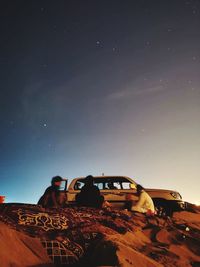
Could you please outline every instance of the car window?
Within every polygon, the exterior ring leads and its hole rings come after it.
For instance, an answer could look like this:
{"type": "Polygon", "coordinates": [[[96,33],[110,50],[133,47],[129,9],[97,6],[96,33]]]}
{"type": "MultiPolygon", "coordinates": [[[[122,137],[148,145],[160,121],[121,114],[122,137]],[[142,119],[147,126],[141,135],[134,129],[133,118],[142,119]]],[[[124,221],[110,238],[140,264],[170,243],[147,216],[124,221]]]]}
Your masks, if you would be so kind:
{"type": "MultiPolygon", "coordinates": [[[[74,186],[74,190],[82,190],[80,189],[84,186],[84,182],[83,182],[79,180],[77,181],[76,182],[74,186]]],[[[94,185],[98,187],[100,191],[101,190],[103,189],[103,183],[101,182],[97,183],[94,183],[94,185]]]]}
{"type": "Polygon", "coordinates": [[[95,187],[96,185],[100,191],[101,190],[103,189],[103,183],[94,183],[95,187]]]}
{"type": "MultiPolygon", "coordinates": [[[[116,178],[117,179],[104,179],[103,181],[101,180],[96,180],[94,184],[96,186],[100,189],[98,190],[130,190],[131,188],[131,186],[133,186],[132,190],[133,189],[135,185],[130,182],[130,181],[126,179],[122,180],[120,180],[116,178]]],[[[84,184],[83,180],[77,180],[74,186],[74,190],[81,190],[81,189],[84,185],[84,184]]]]}
{"type": "Polygon", "coordinates": [[[126,181],[128,182],[122,182],[121,186],[122,184],[122,189],[135,189],[136,188],[135,184],[130,183],[132,182],[126,181]]]}
{"type": "Polygon", "coordinates": [[[105,183],[105,188],[103,189],[110,190],[114,190],[121,189],[120,183],[118,182],[111,181],[113,182],[109,181],[105,183]]]}
{"type": "Polygon", "coordinates": [[[121,189],[121,183],[117,182],[114,182],[113,184],[115,188],[113,189],[121,189]]]}
{"type": "Polygon", "coordinates": [[[74,190],[81,190],[81,189],[84,185],[84,183],[78,180],[78,182],[77,180],[74,186],[74,190]]]}
{"type": "Polygon", "coordinates": [[[122,182],[122,189],[126,189],[130,190],[131,188],[131,184],[132,186],[134,185],[129,182],[122,182]]]}
{"type": "Polygon", "coordinates": [[[117,189],[116,184],[115,184],[112,182],[109,181],[105,183],[105,188],[106,190],[110,190],[117,189]]]}

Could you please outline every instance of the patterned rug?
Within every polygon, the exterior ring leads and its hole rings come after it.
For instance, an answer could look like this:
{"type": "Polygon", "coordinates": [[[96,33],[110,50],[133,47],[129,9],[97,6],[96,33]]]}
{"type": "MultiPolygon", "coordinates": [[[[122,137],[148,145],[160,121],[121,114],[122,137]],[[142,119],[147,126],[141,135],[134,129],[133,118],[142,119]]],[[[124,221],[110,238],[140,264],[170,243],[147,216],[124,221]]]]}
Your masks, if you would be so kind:
{"type": "Polygon", "coordinates": [[[103,210],[94,208],[74,207],[58,209],[44,209],[37,205],[23,204],[0,204],[0,220],[16,230],[22,232],[31,236],[40,238],[42,245],[43,245],[52,261],[56,264],[69,265],[76,263],[82,258],[88,249],[94,245],[97,241],[103,237],[102,230],[100,232],[100,227],[104,227],[103,233],[107,231],[110,233],[114,232],[125,233],[130,227],[129,218],[120,212],[103,210]]]}

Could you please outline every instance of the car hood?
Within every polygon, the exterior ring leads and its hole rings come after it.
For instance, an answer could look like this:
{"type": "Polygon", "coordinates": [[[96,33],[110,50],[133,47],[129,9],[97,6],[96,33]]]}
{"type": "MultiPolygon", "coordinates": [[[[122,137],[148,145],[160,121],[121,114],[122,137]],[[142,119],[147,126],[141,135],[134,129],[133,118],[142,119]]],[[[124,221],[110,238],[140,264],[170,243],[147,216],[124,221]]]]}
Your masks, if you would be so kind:
{"type": "Polygon", "coordinates": [[[170,193],[171,192],[178,193],[178,194],[180,193],[174,190],[166,189],[160,189],[154,188],[156,189],[152,188],[145,188],[145,191],[154,192],[154,191],[158,192],[158,191],[162,192],[166,192],[170,193]]]}
{"type": "Polygon", "coordinates": [[[155,192],[158,193],[158,192],[168,194],[174,194],[178,197],[175,197],[176,199],[180,199],[181,201],[182,197],[181,195],[178,191],[166,189],[159,189],[149,188],[145,188],[145,191],[151,193],[155,192]]]}

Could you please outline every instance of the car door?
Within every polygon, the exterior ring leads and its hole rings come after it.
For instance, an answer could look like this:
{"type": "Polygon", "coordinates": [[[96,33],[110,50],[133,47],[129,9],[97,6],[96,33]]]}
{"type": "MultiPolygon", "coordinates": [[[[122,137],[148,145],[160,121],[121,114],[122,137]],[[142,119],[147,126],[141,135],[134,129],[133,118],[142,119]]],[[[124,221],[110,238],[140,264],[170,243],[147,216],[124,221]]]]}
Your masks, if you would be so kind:
{"type": "Polygon", "coordinates": [[[108,201],[113,207],[119,209],[123,209],[125,206],[126,208],[126,204],[129,200],[133,201],[137,201],[137,196],[135,196],[136,190],[136,189],[130,187],[131,182],[129,180],[123,179],[124,180],[118,179],[116,178],[115,180],[113,177],[112,181],[113,187],[109,188],[108,183],[107,181],[106,188],[100,190],[102,195],[104,196],[105,201],[108,201]]]}

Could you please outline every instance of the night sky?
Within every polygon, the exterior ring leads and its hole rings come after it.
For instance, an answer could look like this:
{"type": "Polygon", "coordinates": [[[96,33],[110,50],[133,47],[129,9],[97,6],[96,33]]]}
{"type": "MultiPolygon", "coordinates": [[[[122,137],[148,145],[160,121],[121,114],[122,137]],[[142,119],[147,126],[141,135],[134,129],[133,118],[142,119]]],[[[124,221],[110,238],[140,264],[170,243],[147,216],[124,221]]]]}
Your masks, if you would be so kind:
{"type": "Polygon", "coordinates": [[[52,176],[57,175],[70,178],[91,174],[96,175],[126,175],[134,178],[145,187],[176,189],[182,194],[185,200],[200,203],[199,193],[200,183],[200,1],[180,0],[165,1],[143,0],[95,0],[23,1],[5,0],[0,3],[0,121],[1,125],[0,136],[0,195],[5,195],[7,201],[35,203],[48,185],[52,176]]]}

